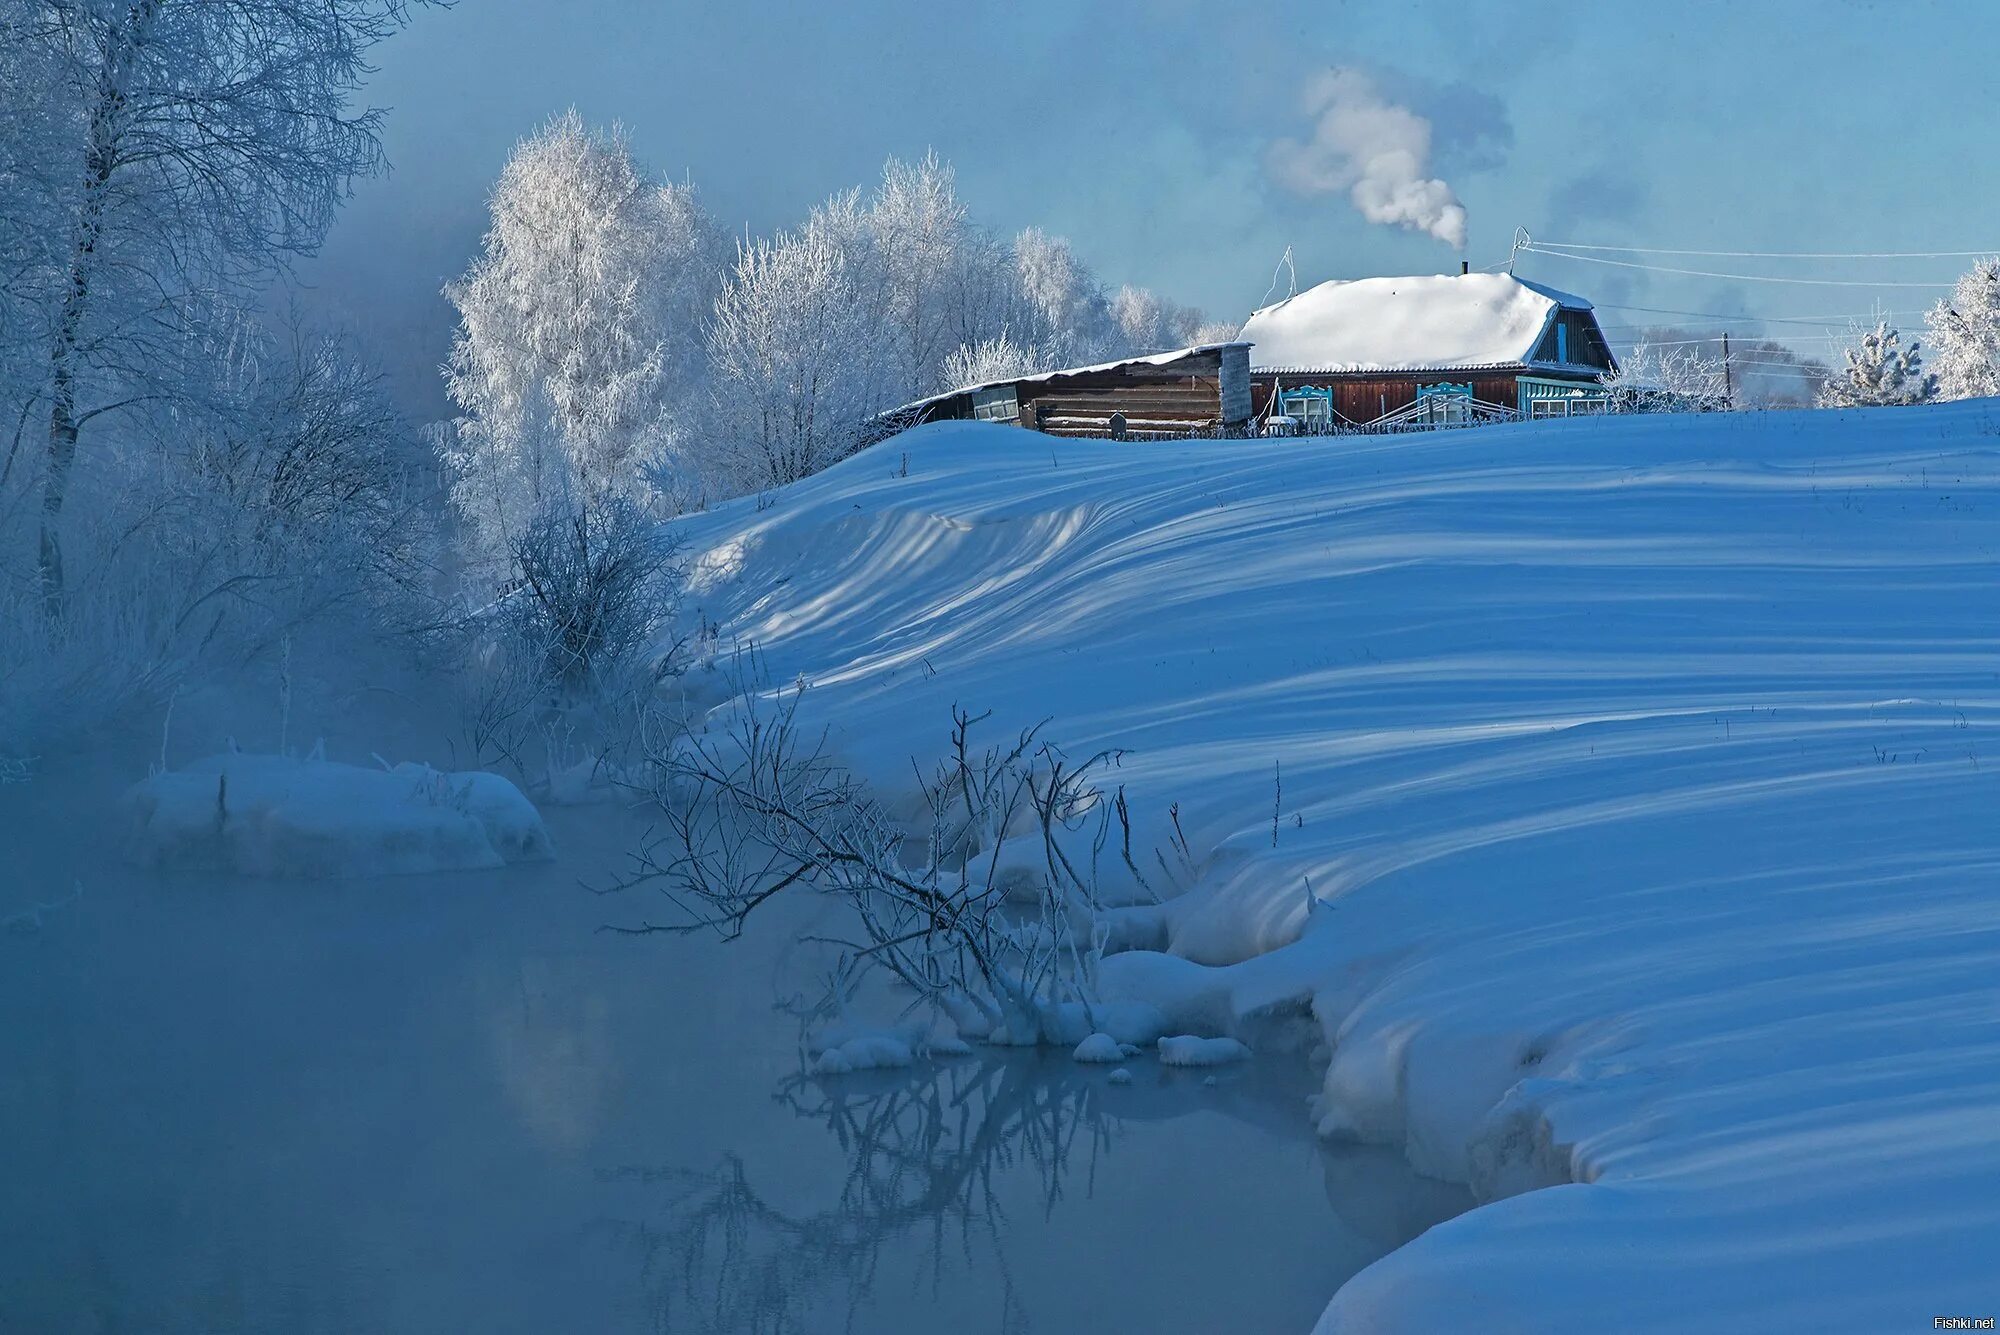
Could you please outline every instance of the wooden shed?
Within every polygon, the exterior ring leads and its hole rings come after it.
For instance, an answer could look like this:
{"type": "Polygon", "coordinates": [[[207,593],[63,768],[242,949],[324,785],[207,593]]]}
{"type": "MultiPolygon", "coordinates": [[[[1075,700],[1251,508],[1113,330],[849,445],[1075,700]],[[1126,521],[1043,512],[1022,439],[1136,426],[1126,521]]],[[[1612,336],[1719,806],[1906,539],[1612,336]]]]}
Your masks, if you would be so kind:
{"type": "Polygon", "coordinates": [[[1240,335],[1250,343],[1254,406],[1260,422],[1282,414],[1303,430],[1332,430],[1387,420],[1444,425],[1494,418],[1562,416],[1601,411],[1607,398],[1601,377],[1617,368],[1589,301],[1508,275],[1466,273],[1326,282],[1253,314],[1240,335]]]}
{"type": "Polygon", "coordinates": [[[958,388],[911,403],[884,415],[898,429],[939,420],[982,420],[1029,427],[1051,434],[1077,436],[1180,436],[1248,430],[1253,414],[1249,344],[1240,341],[1204,345],[1079,368],[1059,370],[958,388]]]}

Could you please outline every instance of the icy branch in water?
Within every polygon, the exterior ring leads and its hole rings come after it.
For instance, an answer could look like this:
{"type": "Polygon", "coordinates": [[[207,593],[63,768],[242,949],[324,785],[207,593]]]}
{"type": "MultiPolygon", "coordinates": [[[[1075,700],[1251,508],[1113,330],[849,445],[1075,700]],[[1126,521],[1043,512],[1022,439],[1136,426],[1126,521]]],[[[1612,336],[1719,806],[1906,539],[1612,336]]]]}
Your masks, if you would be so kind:
{"type": "Polygon", "coordinates": [[[744,691],[720,734],[674,736],[650,755],[664,831],[634,855],[634,867],[610,889],[659,889],[674,908],[673,920],[612,928],[624,931],[708,932],[733,940],[760,907],[785,892],[804,886],[839,897],[848,913],[847,926],[812,938],[839,951],[831,980],[811,1018],[833,1016],[866,978],[881,974],[900,982],[967,1035],[999,1042],[1074,1042],[1109,1023],[1095,1002],[1095,971],[1103,946],[1096,870],[1118,822],[1123,856],[1136,877],[1124,804],[1103,801],[1094,780],[1119,757],[1107,750],[1076,762],[1030,726],[1005,743],[981,747],[972,738],[985,717],[954,706],[947,757],[918,779],[912,798],[895,809],[828,756],[824,735],[806,733],[796,719],[803,686],[768,693],[744,691]]]}

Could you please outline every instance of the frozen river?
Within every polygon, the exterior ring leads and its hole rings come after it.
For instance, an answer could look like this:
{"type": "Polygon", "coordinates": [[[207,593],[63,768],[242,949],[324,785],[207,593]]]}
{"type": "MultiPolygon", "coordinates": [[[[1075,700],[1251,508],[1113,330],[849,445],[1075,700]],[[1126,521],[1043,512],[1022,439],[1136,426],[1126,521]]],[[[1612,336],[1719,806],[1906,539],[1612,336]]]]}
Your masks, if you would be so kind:
{"type": "Polygon", "coordinates": [[[87,830],[63,852],[29,853],[29,826],[54,817],[18,801],[0,813],[0,917],[80,883],[80,894],[0,937],[0,1329],[43,1332],[1195,1331],[1308,1329],[1334,1288],[1366,1263],[1470,1203],[1460,1191],[1413,1176],[1393,1152],[1318,1144],[1303,1107],[1313,1079],[1302,1057],[1275,1053],[1206,1077],[1137,1060],[1129,1087],[1059,1054],[976,1055],[900,1072],[802,1079],[795,1023],[772,1003],[800,981],[775,929],[732,943],[599,932],[656,905],[584,891],[638,830],[621,812],[555,812],[556,863],[502,872],[302,884],[142,875],[73,848],[104,842],[87,830]]]}

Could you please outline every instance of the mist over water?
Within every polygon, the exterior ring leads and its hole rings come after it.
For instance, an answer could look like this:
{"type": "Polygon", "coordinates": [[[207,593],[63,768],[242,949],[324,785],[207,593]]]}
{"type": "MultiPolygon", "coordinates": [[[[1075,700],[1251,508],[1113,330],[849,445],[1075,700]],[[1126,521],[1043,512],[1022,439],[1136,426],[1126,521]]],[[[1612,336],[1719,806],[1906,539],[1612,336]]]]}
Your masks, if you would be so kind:
{"type": "Polygon", "coordinates": [[[1303,1105],[1313,1077],[1302,1055],[1276,1052],[1205,1078],[1139,1060],[1128,1088],[1060,1053],[987,1054],[822,1081],[802,1077],[794,1022],[773,1005],[800,975],[784,944],[804,920],[773,918],[739,943],[598,932],[637,908],[587,892],[637,834],[640,821],[611,809],[553,813],[557,862],[490,873],[298,883],[139,874],[99,855],[111,832],[15,807],[4,814],[14,832],[48,831],[17,865],[34,884],[76,883],[77,896],[0,939],[0,1174],[13,1206],[0,1217],[0,1329],[170,1332],[1306,1329],[1345,1276],[1468,1202],[1460,1191],[1414,1177],[1396,1154],[1316,1143],[1303,1105]]]}

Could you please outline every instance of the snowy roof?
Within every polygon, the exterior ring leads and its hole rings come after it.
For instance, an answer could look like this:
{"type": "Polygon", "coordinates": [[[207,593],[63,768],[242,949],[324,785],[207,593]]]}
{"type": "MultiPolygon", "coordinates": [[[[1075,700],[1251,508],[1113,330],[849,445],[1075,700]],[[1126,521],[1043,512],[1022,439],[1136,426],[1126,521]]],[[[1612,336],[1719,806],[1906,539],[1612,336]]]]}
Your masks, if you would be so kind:
{"type": "Polygon", "coordinates": [[[1154,354],[1127,357],[1095,364],[1006,377],[960,386],[924,397],[890,410],[881,415],[885,417],[921,409],[953,397],[1003,385],[1044,382],[1065,377],[1116,370],[1140,365],[1167,366],[1191,356],[1235,346],[1247,340],[1234,340],[1222,342],[1207,343],[1154,354]]]}
{"type": "Polygon", "coordinates": [[[1465,369],[1526,364],[1555,309],[1590,310],[1590,302],[1504,273],[1373,278],[1326,282],[1256,312],[1243,327],[1240,338],[1253,343],[1252,370],[1378,371],[1422,369],[1465,369]]]}

